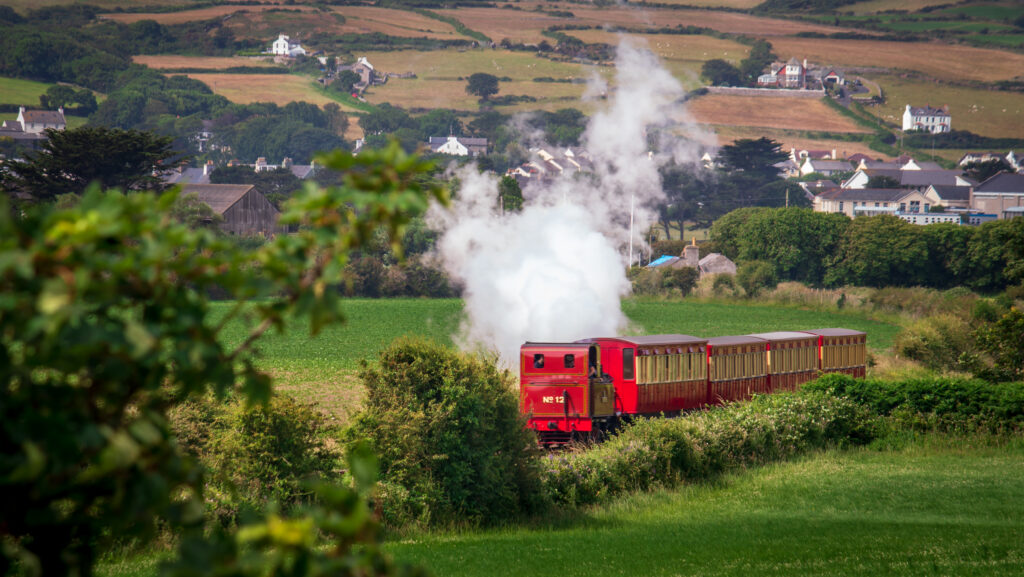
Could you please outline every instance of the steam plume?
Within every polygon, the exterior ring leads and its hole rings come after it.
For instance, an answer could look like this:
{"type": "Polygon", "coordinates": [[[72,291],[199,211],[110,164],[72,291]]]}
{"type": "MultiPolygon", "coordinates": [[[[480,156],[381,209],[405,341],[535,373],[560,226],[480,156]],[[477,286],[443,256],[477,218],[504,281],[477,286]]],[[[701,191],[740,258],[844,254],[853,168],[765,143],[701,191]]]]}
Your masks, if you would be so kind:
{"type": "Polygon", "coordinates": [[[610,336],[621,332],[628,325],[619,301],[631,290],[625,274],[628,258],[631,203],[634,208],[633,244],[642,245],[642,235],[654,221],[653,207],[665,198],[657,168],[666,161],[697,163],[698,145],[677,135],[680,127],[704,136],[680,104],[685,93],[676,79],[662,67],[653,54],[624,39],[617,50],[615,87],[606,106],[592,116],[583,137],[583,148],[591,155],[593,175],[562,178],[550,184],[533,184],[523,191],[527,202],[521,213],[501,215],[496,203],[498,196],[497,179],[468,167],[459,173],[461,186],[451,211],[433,210],[430,224],[442,233],[437,250],[449,274],[463,283],[467,317],[460,339],[463,346],[498,350],[505,365],[516,366],[519,347],[526,341],[570,341],[590,336],[610,336]]]}

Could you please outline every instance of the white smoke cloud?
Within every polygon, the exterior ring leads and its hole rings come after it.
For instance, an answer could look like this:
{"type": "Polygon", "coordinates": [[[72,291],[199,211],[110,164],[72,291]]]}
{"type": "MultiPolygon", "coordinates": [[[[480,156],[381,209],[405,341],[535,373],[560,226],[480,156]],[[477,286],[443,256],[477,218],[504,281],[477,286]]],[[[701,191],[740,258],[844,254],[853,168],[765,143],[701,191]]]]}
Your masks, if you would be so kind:
{"type": "Polygon", "coordinates": [[[662,67],[654,55],[631,41],[623,39],[618,50],[615,80],[606,106],[591,117],[581,143],[592,161],[592,177],[565,177],[546,185],[532,184],[524,193],[528,200],[521,213],[499,213],[497,178],[468,167],[459,172],[460,186],[453,208],[432,210],[430,224],[442,233],[436,249],[448,273],[464,285],[463,295],[467,317],[459,337],[461,346],[496,350],[506,365],[516,367],[519,347],[526,341],[564,342],[592,336],[609,336],[621,333],[628,323],[619,303],[631,290],[626,275],[631,230],[635,252],[643,243],[642,237],[656,217],[653,207],[665,198],[657,168],[669,160],[696,164],[698,144],[673,136],[680,125],[698,133],[695,124],[680,103],[685,93],[678,81],[662,67]],[[631,204],[634,222],[630,229],[631,204]]]}

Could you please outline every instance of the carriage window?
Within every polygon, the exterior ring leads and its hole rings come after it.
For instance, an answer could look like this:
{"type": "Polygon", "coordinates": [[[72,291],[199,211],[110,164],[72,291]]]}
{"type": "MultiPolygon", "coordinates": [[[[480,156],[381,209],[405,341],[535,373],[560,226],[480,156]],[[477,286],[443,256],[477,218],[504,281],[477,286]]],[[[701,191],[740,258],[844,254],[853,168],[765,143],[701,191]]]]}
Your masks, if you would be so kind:
{"type": "Polygon", "coordinates": [[[534,354],[533,361],[533,368],[538,369],[544,368],[544,354],[534,354]]]}
{"type": "Polygon", "coordinates": [[[564,357],[564,367],[568,369],[575,367],[575,356],[571,354],[565,354],[564,357]]]}
{"type": "Polygon", "coordinates": [[[623,379],[627,380],[631,380],[635,378],[634,369],[634,349],[631,348],[623,349],[623,379]]]}

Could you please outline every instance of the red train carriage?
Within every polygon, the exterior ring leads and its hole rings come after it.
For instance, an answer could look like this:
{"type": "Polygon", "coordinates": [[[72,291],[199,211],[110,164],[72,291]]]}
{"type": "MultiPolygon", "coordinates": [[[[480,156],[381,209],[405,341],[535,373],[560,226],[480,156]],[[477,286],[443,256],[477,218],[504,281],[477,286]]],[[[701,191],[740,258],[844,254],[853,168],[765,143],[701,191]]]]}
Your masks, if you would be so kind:
{"type": "Polygon", "coordinates": [[[599,426],[615,414],[614,388],[610,379],[603,376],[598,345],[582,343],[525,343],[521,349],[521,396],[523,412],[528,415],[528,426],[536,431],[541,441],[547,444],[566,443],[574,437],[587,437],[593,430],[596,422],[599,426]]]}
{"type": "Polygon", "coordinates": [[[749,399],[754,393],[765,394],[770,393],[767,367],[767,341],[753,336],[725,336],[708,339],[707,344],[708,379],[708,404],[719,404],[723,402],[749,399]]]}
{"type": "Polygon", "coordinates": [[[614,384],[616,396],[616,408],[620,413],[632,415],[671,413],[702,406],[706,401],[706,339],[681,334],[586,339],[578,342],[593,343],[600,345],[602,365],[614,384]]]}
{"type": "Polygon", "coordinates": [[[854,330],[839,328],[828,328],[803,331],[818,337],[819,370],[824,373],[838,372],[861,378],[866,377],[866,333],[854,330]]]}
{"type": "Polygon", "coordinates": [[[818,341],[817,336],[802,332],[781,331],[748,335],[767,341],[767,361],[769,384],[769,390],[773,392],[783,390],[795,390],[800,384],[814,379],[818,373],[819,362],[817,349],[818,341]]]}
{"type": "Polygon", "coordinates": [[[599,432],[614,428],[620,418],[673,413],[728,401],[737,401],[779,390],[793,390],[821,372],[841,372],[858,377],[865,377],[866,333],[834,328],[795,332],[776,332],[706,339],[682,334],[583,339],[574,343],[525,343],[521,350],[521,406],[528,419],[528,426],[536,431],[542,444],[559,445],[576,438],[592,438],[599,432]]]}

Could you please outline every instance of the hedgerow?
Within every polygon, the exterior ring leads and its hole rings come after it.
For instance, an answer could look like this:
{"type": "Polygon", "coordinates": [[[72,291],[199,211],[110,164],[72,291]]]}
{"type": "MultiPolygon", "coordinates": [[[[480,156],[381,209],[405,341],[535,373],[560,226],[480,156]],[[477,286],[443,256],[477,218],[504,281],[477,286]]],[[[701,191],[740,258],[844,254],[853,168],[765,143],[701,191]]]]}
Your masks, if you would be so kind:
{"type": "Polygon", "coordinates": [[[886,381],[875,379],[855,379],[846,375],[830,374],[805,385],[804,390],[813,393],[823,393],[850,399],[879,416],[890,417],[892,426],[908,426],[916,430],[932,430],[954,432],[1011,432],[1024,430],[1024,382],[994,383],[978,379],[954,378],[926,378],[897,381],[886,381]]]}
{"type": "Polygon", "coordinates": [[[728,405],[676,419],[639,419],[609,441],[590,450],[579,452],[552,453],[543,458],[544,467],[542,479],[547,496],[555,503],[567,506],[589,505],[622,494],[691,481],[705,480],[730,471],[788,458],[819,448],[865,443],[874,437],[875,421],[864,408],[846,399],[823,393],[783,393],[767,396],[759,396],[748,402],[728,405]]]}

